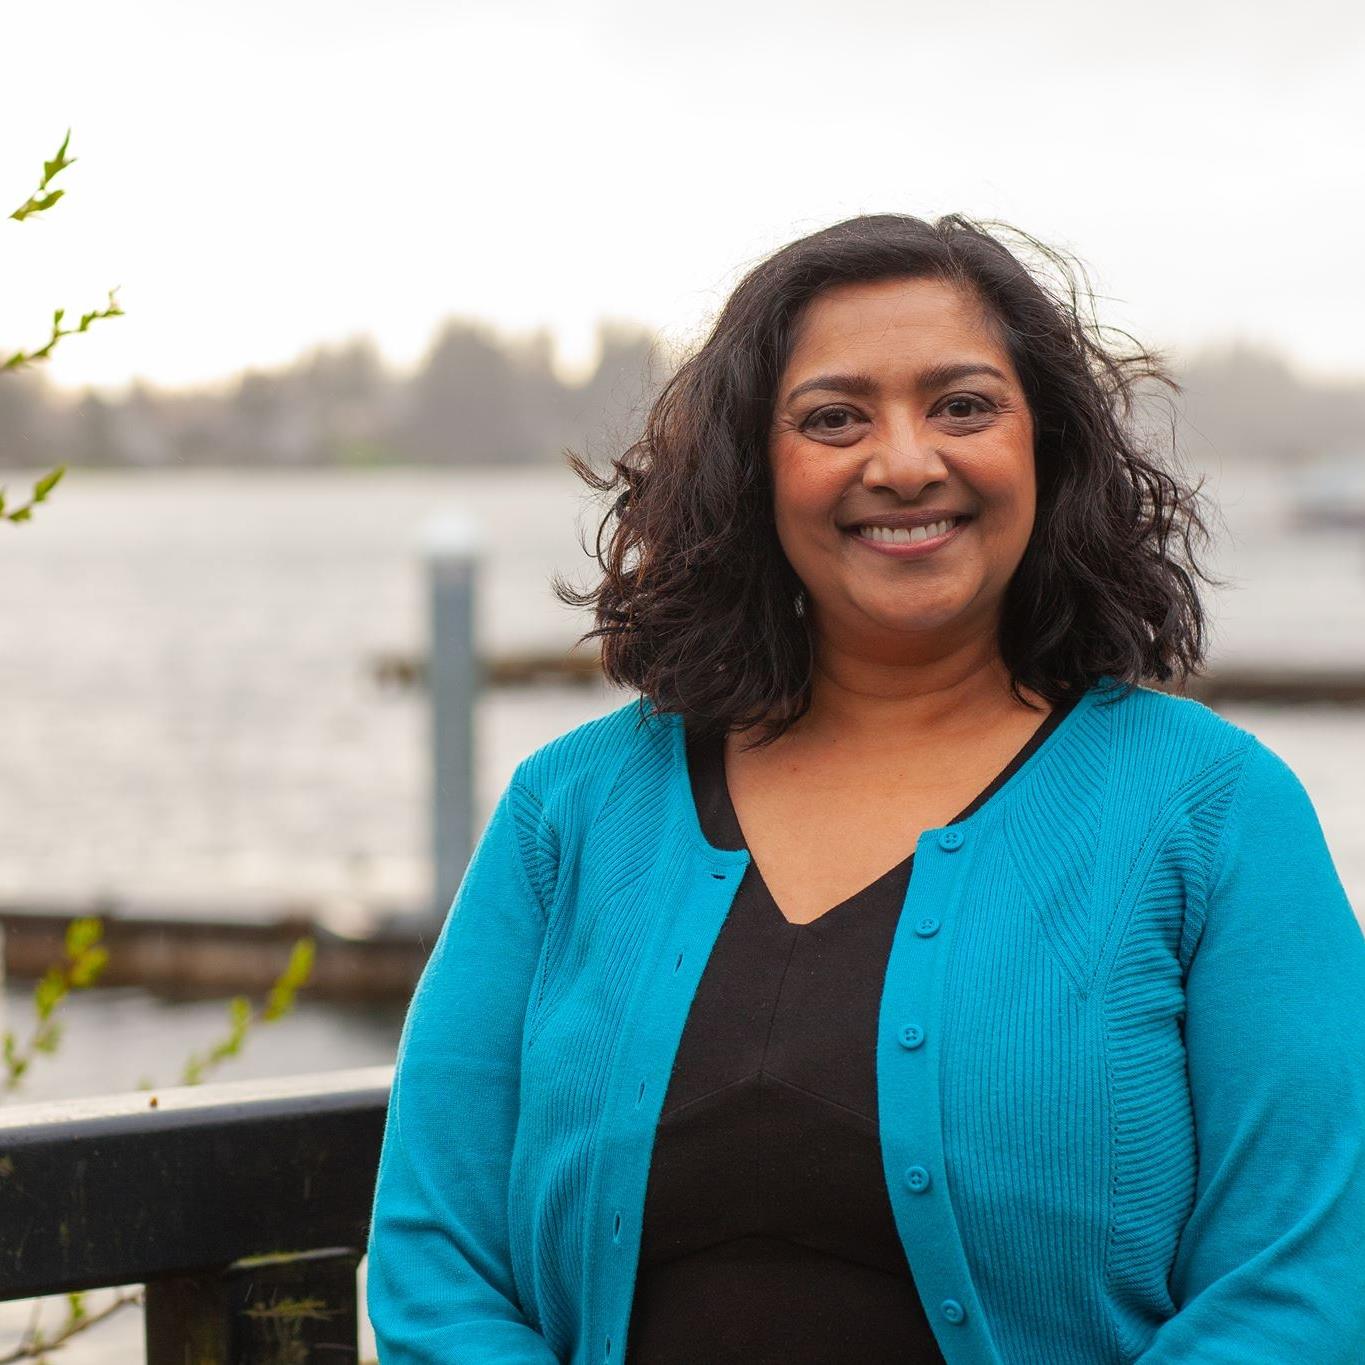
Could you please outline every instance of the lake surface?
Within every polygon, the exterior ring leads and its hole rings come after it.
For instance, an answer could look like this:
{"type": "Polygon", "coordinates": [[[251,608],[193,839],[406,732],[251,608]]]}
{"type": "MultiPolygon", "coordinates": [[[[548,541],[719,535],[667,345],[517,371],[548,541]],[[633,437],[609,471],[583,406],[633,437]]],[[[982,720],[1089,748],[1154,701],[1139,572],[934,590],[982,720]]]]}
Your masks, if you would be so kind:
{"type": "MultiPolygon", "coordinates": [[[[557,570],[582,587],[594,566],[577,541],[592,541],[600,513],[572,475],[550,471],[71,472],[28,526],[0,528],[0,700],[5,720],[0,806],[0,900],[24,902],[128,896],[182,915],[276,906],[293,898],[345,908],[375,900],[422,903],[429,883],[426,694],[381,687],[369,666],[376,655],[425,653],[426,605],[421,530],[431,514],[456,510],[482,527],[485,544],[477,597],[480,650],[568,647],[588,623],[553,598],[547,580],[557,570]]],[[[1211,482],[1229,529],[1210,565],[1235,585],[1212,596],[1214,661],[1365,665],[1365,537],[1345,529],[1290,535],[1284,516],[1295,478],[1242,471],[1211,482]]],[[[172,1083],[190,1050],[204,1051],[227,1030],[224,1002],[159,1003],[132,989],[73,997],[61,1052],[37,1064],[24,1094],[35,1100],[172,1083]]],[[[1284,756],[1311,794],[1353,906],[1365,912],[1365,708],[1236,706],[1219,709],[1284,756]]],[[[303,1000],[293,1014],[261,1031],[214,1078],[226,1080],[391,1062],[402,1010],[344,1010],[303,1000]]],[[[519,760],[540,744],[630,698],[600,685],[491,690],[476,709],[480,824],[519,760]]],[[[140,1328],[130,1313],[62,1349],[70,1365],[140,1358],[140,1328]]],[[[23,1327],[22,1305],[0,1306],[0,1353],[23,1327]]],[[[29,992],[5,991],[9,1026],[23,1032],[29,992]]],[[[4,485],[17,495],[29,481],[6,472],[4,485]]]]}

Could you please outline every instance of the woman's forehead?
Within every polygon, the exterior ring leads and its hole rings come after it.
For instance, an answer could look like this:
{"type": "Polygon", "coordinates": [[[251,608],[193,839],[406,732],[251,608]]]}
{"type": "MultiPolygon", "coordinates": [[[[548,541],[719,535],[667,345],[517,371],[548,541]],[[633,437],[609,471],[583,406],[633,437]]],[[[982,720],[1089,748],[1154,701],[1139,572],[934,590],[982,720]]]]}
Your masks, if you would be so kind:
{"type": "Polygon", "coordinates": [[[798,370],[814,370],[834,361],[862,358],[864,367],[888,362],[903,366],[938,366],[950,349],[956,361],[975,357],[999,363],[1008,360],[989,309],[975,292],[938,278],[895,279],[840,284],[821,291],[806,304],[798,318],[783,378],[799,382],[798,370]]]}

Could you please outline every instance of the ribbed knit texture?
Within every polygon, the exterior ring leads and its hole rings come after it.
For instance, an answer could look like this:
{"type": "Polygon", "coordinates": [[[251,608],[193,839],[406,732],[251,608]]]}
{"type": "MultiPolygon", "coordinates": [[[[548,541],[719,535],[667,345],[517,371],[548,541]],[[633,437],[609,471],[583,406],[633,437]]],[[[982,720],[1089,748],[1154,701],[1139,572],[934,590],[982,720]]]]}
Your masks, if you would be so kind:
{"type": "MultiPolygon", "coordinates": [[[[948,1365],[1356,1365],[1365,1360],[1365,944],[1303,784],[1273,750],[1197,702],[1101,679],[1020,768],[966,820],[923,832],[883,983],[877,1038],[878,1107],[887,1191],[929,1320],[948,1365]],[[907,1023],[923,1029],[923,1042],[901,1042],[907,1023]]],[[[653,1135],[689,1006],[750,854],[707,844],[691,797],[681,719],[636,700],[557,738],[521,761],[490,818],[414,995],[400,1044],[370,1229],[368,1305],[383,1365],[618,1365],[624,1355],[653,1135]]]]}

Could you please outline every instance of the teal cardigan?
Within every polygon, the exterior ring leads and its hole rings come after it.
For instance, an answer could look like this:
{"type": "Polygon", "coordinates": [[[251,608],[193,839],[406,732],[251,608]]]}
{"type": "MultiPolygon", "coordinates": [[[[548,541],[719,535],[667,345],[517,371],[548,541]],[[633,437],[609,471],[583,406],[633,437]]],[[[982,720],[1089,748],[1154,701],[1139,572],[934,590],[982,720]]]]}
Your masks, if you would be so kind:
{"type": "MultiPolygon", "coordinates": [[[[947,1365],[1356,1365],[1365,1360],[1365,944],[1308,796],[1292,769],[1258,739],[1197,702],[1102,678],[1004,785],[963,821],[923,830],[884,978],[875,1048],[883,1167],[897,1228],[947,1365]]],[[[691,795],[681,718],[638,698],[551,741],[519,763],[487,823],[411,1002],[399,1048],[374,1199],[366,1295],[383,1365],[619,1365],[624,1356],[653,1136],[689,1004],[751,855],[708,845],[691,795]]]]}

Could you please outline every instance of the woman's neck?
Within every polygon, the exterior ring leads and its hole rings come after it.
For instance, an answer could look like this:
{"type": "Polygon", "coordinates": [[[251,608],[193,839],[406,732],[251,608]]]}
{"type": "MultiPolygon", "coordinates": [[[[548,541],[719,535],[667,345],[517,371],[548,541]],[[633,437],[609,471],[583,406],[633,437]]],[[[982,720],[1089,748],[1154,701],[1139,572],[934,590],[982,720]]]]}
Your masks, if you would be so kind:
{"type": "MultiPolygon", "coordinates": [[[[911,668],[893,669],[881,665],[861,666],[859,660],[823,660],[814,674],[811,708],[798,724],[812,738],[838,738],[841,743],[874,745],[891,733],[902,735],[931,733],[942,735],[958,731],[973,732],[1027,709],[1011,693],[1009,673],[998,653],[982,657],[945,659],[911,668]]],[[[1048,709],[1042,698],[1022,688],[1029,699],[1048,709]]]]}

